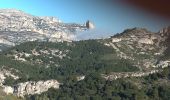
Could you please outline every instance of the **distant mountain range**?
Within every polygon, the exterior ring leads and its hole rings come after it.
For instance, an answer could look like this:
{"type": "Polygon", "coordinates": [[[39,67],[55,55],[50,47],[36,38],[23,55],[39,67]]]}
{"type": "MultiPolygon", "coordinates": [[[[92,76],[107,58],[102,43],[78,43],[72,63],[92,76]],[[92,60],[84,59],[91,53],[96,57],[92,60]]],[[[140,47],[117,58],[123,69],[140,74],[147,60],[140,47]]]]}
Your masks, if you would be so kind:
{"type": "Polygon", "coordinates": [[[84,31],[96,27],[89,21],[88,21],[84,24],[69,23],[65,23],[58,19],[54,17],[40,17],[31,15],[19,10],[11,9],[0,9],[0,39],[1,48],[3,48],[5,46],[14,46],[14,45],[22,43],[22,42],[39,40],[42,41],[55,41],[53,42],[60,41],[71,41],[75,39],[75,36],[77,32],[84,31]]]}

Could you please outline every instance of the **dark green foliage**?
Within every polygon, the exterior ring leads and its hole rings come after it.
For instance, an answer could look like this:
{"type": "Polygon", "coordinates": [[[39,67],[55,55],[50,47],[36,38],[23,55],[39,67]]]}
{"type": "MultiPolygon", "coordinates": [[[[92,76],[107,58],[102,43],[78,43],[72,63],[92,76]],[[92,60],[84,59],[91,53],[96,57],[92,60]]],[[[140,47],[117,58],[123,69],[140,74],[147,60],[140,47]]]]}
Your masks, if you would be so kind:
{"type": "Polygon", "coordinates": [[[161,58],[161,60],[165,60],[170,59],[170,45],[164,52],[164,54],[161,58]]]}
{"type": "MultiPolygon", "coordinates": [[[[122,59],[108,60],[103,59],[104,56],[107,55],[111,55],[115,53],[114,49],[111,48],[103,45],[104,44],[101,44],[95,40],[87,40],[89,41],[84,41],[76,42],[74,46],[70,49],[71,52],[67,55],[72,59],[66,59],[62,60],[60,64],[61,64],[60,71],[64,71],[61,73],[65,74],[74,73],[82,74],[86,74],[90,72],[96,72],[105,73],[109,72],[132,71],[136,71],[137,69],[136,67],[132,67],[134,66],[127,60],[122,59]],[[67,68],[69,72],[64,72],[67,68]]],[[[112,59],[114,57],[113,55],[112,59]]]]}
{"type": "MultiPolygon", "coordinates": [[[[163,84],[156,84],[157,80],[157,78],[155,81],[155,78],[152,79],[153,76],[149,76],[145,78],[144,79],[146,85],[141,88],[140,88],[133,82],[128,81],[129,79],[124,80],[122,79],[115,80],[113,81],[109,81],[102,79],[98,73],[90,73],[84,80],[80,81],[75,81],[74,78],[69,78],[65,81],[63,85],[60,86],[60,89],[56,90],[55,89],[51,89],[47,92],[40,94],[42,95],[37,95],[31,96],[35,99],[30,99],[30,96],[27,96],[27,99],[30,100],[41,100],[36,98],[39,98],[46,97],[50,100],[169,100],[170,98],[169,93],[170,95],[170,86],[168,83],[167,85],[163,84]],[[153,80],[152,81],[148,81],[149,78],[153,80]]],[[[159,76],[161,75],[156,75],[153,77],[157,77],[156,76],[161,79],[159,76]]],[[[166,76],[162,77],[163,75],[160,77],[164,78],[168,77],[166,76]]],[[[164,72],[160,73],[158,74],[163,74],[164,72]]],[[[138,79],[141,80],[142,78],[138,79]]],[[[165,69],[166,70],[170,68],[165,69]]]]}
{"type": "Polygon", "coordinates": [[[77,75],[89,75],[87,74],[94,72],[100,73],[121,72],[137,71],[138,69],[139,68],[133,66],[133,65],[130,61],[123,59],[121,59],[116,56],[110,56],[108,55],[113,55],[115,52],[113,48],[105,46],[96,40],[89,40],[87,41],[80,41],[71,43],[65,42],[54,43],[48,42],[36,42],[38,41],[24,43],[14,47],[2,53],[0,57],[0,65],[4,65],[20,71],[17,74],[22,77],[16,82],[13,83],[28,81],[29,80],[35,80],[35,81],[39,80],[56,79],[62,81],[66,79],[67,77],[77,75]],[[41,55],[28,57],[22,56],[24,58],[28,61],[24,62],[13,60],[14,58],[7,55],[13,55],[14,52],[23,53],[21,52],[32,54],[32,50],[36,50],[41,55]],[[64,52],[64,51],[69,50],[66,57],[61,58],[54,56],[50,54],[50,55],[41,54],[39,50],[45,50],[50,51],[50,49],[57,49],[64,52]],[[42,64],[38,64],[36,60],[39,59],[43,61],[43,63],[42,64]],[[46,68],[47,65],[51,67],[46,68]],[[58,67],[55,66],[57,63],[58,67]],[[52,61],[55,63],[50,63],[52,61]],[[53,57],[51,58],[48,57],[53,57]]]}
{"type": "Polygon", "coordinates": [[[165,79],[169,81],[170,77],[170,69],[166,68],[162,73],[153,74],[149,76],[140,79],[137,81],[141,81],[142,87],[141,88],[128,78],[126,80],[122,79],[111,81],[106,80],[100,77],[102,73],[106,74],[112,72],[124,72],[137,71],[138,69],[132,65],[134,64],[128,60],[119,58],[115,55],[115,51],[112,48],[105,46],[96,40],[90,40],[86,41],[82,41],[70,43],[65,42],[61,43],[39,42],[32,42],[24,43],[11,49],[4,52],[0,55],[0,66],[5,66],[8,68],[14,68],[20,72],[12,72],[20,76],[20,80],[12,80],[10,76],[6,80],[4,84],[9,85],[13,85],[19,83],[17,82],[34,81],[52,79],[56,79],[63,83],[58,90],[54,89],[50,89],[46,92],[39,95],[26,96],[28,100],[87,100],[169,100],[170,89],[170,85],[162,83],[160,84],[158,83],[159,79],[165,79]],[[13,58],[7,55],[12,55],[14,50],[20,53],[21,52],[30,53],[34,48],[38,52],[43,49],[45,50],[54,49],[58,49],[62,51],[69,50],[67,56],[62,59],[55,57],[49,59],[49,55],[42,54],[38,56],[33,56],[25,58],[28,62],[24,62],[13,60],[13,58]],[[84,75],[87,77],[81,81],[77,81],[76,77],[80,75],[84,75]],[[44,62],[41,64],[36,63],[36,59],[40,59],[44,62]],[[55,62],[51,64],[49,68],[44,67],[51,61],[55,62]],[[57,67],[53,65],[56,64],[60,65],[57,67]]]}
{"type": "Polygon", "coordinates": [[[158,88],[160,98],[162,98],[162,100],[169,100],[170,98],[170,86],[165,85],[158,88]]]}
{"type": "Polygon", "coordinates": [[[169,35],[164,38],[167,38],[166,41],[162,42],[161,45],[165,47],[166,47],[168,48],[164,51],[164,55],[159,59],[164,60],[170,59],[170,35],[169,35]]]}
{"type": "Polygon", "coordinates": [[[55,99],[56,100],[64,100],[64,97],[66,100],[66,97],[70,99],[68,100],[81,100],[79,99],[88,100],[115,100],[113,99],[120,100],[135,100],[136,95],[138,95],[137,92],[137,87],[133,85],[128,82],[122,81],[124,80],[112,81],[106,81],[97,74],[96,73],[92,73],[87,76],[85,80],[77,82],[72,83],[72,81],[70,84],[70,80],[69,80],[61,86],[59,90],[51,89],[47,92],[40,95],[35,95],[34,98],[40,97],[45,95],[51,100],[55,99]]]}
{"type": "Polygon", "coordinates": [[[5,84],[9,85],[14,85],[12,84],[16,81],[11,77],[7,77],[5,80],[5,83],[2,84],[7,85],[5,84]]]}

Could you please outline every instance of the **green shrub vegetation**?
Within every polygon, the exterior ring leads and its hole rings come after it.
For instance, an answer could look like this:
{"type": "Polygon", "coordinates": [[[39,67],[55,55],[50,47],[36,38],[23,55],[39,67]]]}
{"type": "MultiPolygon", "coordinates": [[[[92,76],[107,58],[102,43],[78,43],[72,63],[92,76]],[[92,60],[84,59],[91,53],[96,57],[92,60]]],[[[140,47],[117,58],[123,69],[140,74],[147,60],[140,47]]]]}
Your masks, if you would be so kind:
{"type": "Polygon", "coordinates": [[[138,69],[139,68],[133,66],[133,65],[129,60],[121,59],[115,55],[114,56],[115,52],[113,48],[105,46],[96,40],[89,40],[87,41],[82,41],[70,43],[66,42],[55,43],[47,42],[28,42],[14,47],[2,53],[0,57],[0,65],[3,66],[3,65],[19,70],[19,71],[18,75],[22,77],[18,80],[9,82],[9,80],[7,80],[6,84],[10,84],[15,83],[22,82],[30,80],[35,80],[35,81],[39,80],[56,79],[62,81],[71,75],[89,75],[87,74],[94,72],[100,73],[121,72],[137,71],[138,69]],[[20,53],[22,52],[31,54],[31,50],[32,50],[34,49],[38,52],[41,50],[57,49],[61,51],[69,50],[67,56],[61,59],[58,57],[50,55],[46,55],[42,54],[38,56],[33,56],[25,58],[28,61],[24,62],[14,60],[14,58],[8,56],[14,54],[14,50],[20,53]],[[43,63],[41,64],[37,64],[35,59],[39,59],[43,61],[43,63]],[[50,60],[51,61],[55,62],[52,64],[50,64],[50,60]],[[46,67],[47,65],[51,66],[47,68],[46,67]],[[55,67],[56,64],[60,66],[55,67]],[[53,58],[48,58],[51,56],[53,58]],[[108,56],[110,55],[114,55],[112,56],[108,56]]]}
{"type": "Polygon", "coordinates": [[[8,68],[13,68],[19,71],[13,71],[13,73],[21,77],[19,80],[14,80],[9,76],[4,84],[9,85],[13,85],[19,82],[45,80],[52,79],[56,79],[63,83],[59,89],[49,89],[48,91],[41,94],[32,95],[28,95],[25,99],[30,100],[170,100],[170,87],[169,83],[170,75],[170,68],[165,68],[162,72],[150,75],[146,77],[136,78],[132,78],[120,79],[111,81],[103,79],[100,74],[107,74],[111,72],[127,72],[138,71],[137,67],[133,66],[133,62],[126,59],[122,59],[117,56],[115,51],[113,48],[105,46],[96,40],[90,40],[86,41],[82,41],[69,43],[65,42],[56,43],[46,42],[27,42],[9,49],[4,52],[0,55],[0,67],[5,66],[8,68]],[[15,60],[9,55],[13,55],[16,50],[19,53],[23,52],[31,54],[34,48],[38,52],[41,50],[57,49],[64,52],[66,50],[70,51],[65,55],[67,56],[60,59],[59,57],[51,55],[52,54],[47,55],[43,54],[37,56],[33,55],[29,57],[23,57],[28,61],[24,62],[15,60]],[[76,77],[81,75],[86,75],[85,80],[77,81],[76,77]],[[39,59],[43,61],[43,63],[37,63],[36,60],[39,59]],[[50,61],[55,62],[51,64],[50,61]],[[46,66],[49,64],[48,69],[46,66]],[[59,66],[55,66],[56,63],[59,66]]]}
{"type": "Polygon", "coordinates": [[[81,81],[77,81],[73,78],[71,77],[66,80],[63,85],[60,86],[60,89],[56,90],[57,89],[49,89],[49,91],[41,94],[39,95],[27,96],[27,99],[30,100],[31,97],[31,100],[43,100],[43,98],[46,98],[46,100],[169,100],[170,98],[169,93],[170,95],[170,84],[168,84],[162,83],[164,84],[159,83],[159,80],[168,78],[170,76],[170,72],[169,70],[170,68],[166,68],[162,73],[154,74],[143,78],[135,79],[142,82],[142,87],[140,87],[137,85],[136,85],[134,80],[132,79],[127,78],[126,80],[122,79],[115,80],[113,81],[109,81],[102,79],[98,73],[92,73],[88,75],[85,79],[81,81]],[[128,80],[133,80],[133,82],[131,81],[128,80]],[[142,79],[143,81],[143,82],[141,81],[142,79]]]}

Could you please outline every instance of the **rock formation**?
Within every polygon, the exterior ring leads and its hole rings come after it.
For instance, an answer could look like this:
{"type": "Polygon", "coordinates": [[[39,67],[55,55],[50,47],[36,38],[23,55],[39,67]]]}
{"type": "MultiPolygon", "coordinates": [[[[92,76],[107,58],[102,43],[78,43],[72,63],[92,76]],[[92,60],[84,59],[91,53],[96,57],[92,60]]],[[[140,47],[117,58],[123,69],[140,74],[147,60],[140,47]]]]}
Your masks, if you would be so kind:
{"type": "Polygon", "coordinates": [[[20,97],[24,97],[22,96],[26,95],[41,94],[43,92],[49,91],[48,90],[49,88],[53,88],[58,89],[60,84],[57,80],[49,80],[45,81],[37,81],[39,82],[30,81],[22,83],[20,83],[14,86],[15,87],[7,86],[3,86],[4,89],[2,90],[7,94],[14,94],[20,97]]]}
{"type": "MultiPolygon", "coordinates": [[[[53,88],[58,89],[60,84],[57,80],[53,80],[53,79],[44,81],[40,81],[42,80],[36,82],[34,81],[30,81],[22,83],[18,83],[17,85],[11,86],[4,85],[5,79],[8,77],[10,77],[14,79],[15,80],[19,79],[20,78],[12,73],[14,70],[15,69],[6,68],[8,67],[3,66],[0,70],[0,87],[2,87],[4,92],[7,94],[14,94],[20,97],[23,97],[25,95],[35,94],[39,94],[43,92],[48,91],[49,88],[53,88]]],[[[16,69],[15,71],[18,72],[16,69]]]]}
{"type": "Polygon", "coordinates": [[[141,38],[141,40],[140,38],[138,42],[142,44],[153,44],[154,42],[153,43],[152,39],[145,38],[141,38]]]}
{"type": "MultiPolygon", "coordinates": [[[[74,40],[75,36],[77,31],[84,31],[88,29],[85,25],[78,24],[72,23],[65,23],[58,19],[53,17],[40,17],[31,15],[19,10],[11,9],[0,9],[0,43],[4,44],[8,46],[14,46],[14,45],[29,41],[33,41],[37,40],[44,41],[48,40],[54,42],[67,41],[71,42],[70,41],[74,40]]],[[[93,28],[93,26],[90,22],[89,24],[89,28],[93,28]]]]}
{"type": "Polygon", "coordinates": [[[94,29],[95,27],[95,26],[92,22],[88,20],[86,23],[86,27],[89,29],[94,29]]]}

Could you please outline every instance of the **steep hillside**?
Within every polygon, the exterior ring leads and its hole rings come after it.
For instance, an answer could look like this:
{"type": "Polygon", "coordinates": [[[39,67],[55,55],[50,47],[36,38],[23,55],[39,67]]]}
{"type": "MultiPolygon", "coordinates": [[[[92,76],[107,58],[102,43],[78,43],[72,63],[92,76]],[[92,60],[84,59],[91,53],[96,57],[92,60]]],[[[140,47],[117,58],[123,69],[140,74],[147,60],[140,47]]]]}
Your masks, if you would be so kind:
{"type": "MultiPolygon", "coordinates": [[[[155,86],[159,83],[160,87],[156,87],[156,89],[162,88],[164,82],[169,82],[169,58],[166,58],[169,48],[169,37],[165,36],[170,31],[165,31],[154,33],[142,28],[135,28],[131,29],[128,29],[121,33],[106,39],[87,40],[79,41],[74,41],[70,42],[66,41],[60,42],[40,41],[36,41],[28,42],[21,43],[13,47],[7,49],[1,52],[0,59],[0,82],[4,92],[8,94],[13,94],[20,97],[28,97],[28,100],[42,100],[42,98],[49,98],[52,100],[55,98],[65,99],[70,98],[74,99],[83,98],[89,98],[89,96],[102,99],[110,98],[114,98],[116,94],[116,96],[118,100],[122,98],[124,99],[135,100],[134,98],[138,98],[139,94],[135,94],[136,91],[141,91],[143,94],[141,98],[150,99],[156,100],[151,97],[149,93],[155,88],[149,87],[145,84],[149,84],[155,86]],[[115,86],[120,83],[117,90],[115,86]],[[108,87],[113,88],[114,90],[107,89],[108,87]],[[138,86],[145,89],[138,89],[138,86]],[[110,95],[113,91],[115,95],[110,95]],[[130,89],[136,90],[134,92],[130,89]],[[65,95],[68,97],[61,97],[65,95]],[[161,83],[160,80],[164,80],[161,83]],[[120,88],[125,88],[124,90],[120,88]],[[152,90],[148,90],[148,88],[152,90]],[[136,95],[137,97],[133,96],[136,95]]],[[[169,85],[166,86],[169,88],[169,85]]]]}
{"type": "MultiPolygon", "coordinates": [[[[84,80],[78,81],[77,82],[75,78],[71,77],[64,81],[64,85],[63,83],[58,90],[54,89],[50,89],[50,90],[39,95],[35,95],[31,97],[36,100],[40,100],[43,98],[47,98],[51,100],[55,99],[55,98],[63,100],[84,100],[88,99],[97,100],[150,100],[168,100],[170,99],[169,95],[170,91],[169,92],[170,87],[169,82],[170,84],[170,71],[169,64],[170,62],[168,57],[169,57],[168,53],[169,49],[169,37],[161,34],[170,34],[166,30],[161,33],[154,33],[150,32],[145,29],[133,28],[135,29],[129,29],[120,34],[119,34],[108,39],[98,40],[101,44],[110,47],[114,49],[114,54],[115,55],[111,54],[107,55],[103,58],[113,60],[114,62],[117,57],[122,60],[129,60],[133,65],[137,66],[140,70],[139,72],[129,72],[121,73],[123,72],[115,73],[116,72],[107,73],[107,75],[102,78],[99,73],[91,73],[87,75],[84,80]],[[148,74],[147,72],[152,70],[152,71],[156,71],[148,74]],[[112,57],[114,56],[114,60],[112,57]]],[[[31,96],[27,96],[27,99],[29,100],[31,96]]]]}
{"type": "Polygon", "coordinates": [[[47,41],[56,42],[67,41],[71,41],[75,39],[75,36],[78,31],[85,31],[91,28],[87,27],[88,25],[89,27],[90,22],[85,25],[73,23],[65,23],[58,19],[54,17],[43,17],[35,16],[31,15],[19,10],[11,9],[0,9],[0,49],[4,49],[5,47],[14,46],[24,42],[39,40],[40,41],[47,41]]]}
{"type": "Polygon", "coordinates": [[[1,66],[7,66],[11,68],[15,68],[17,70],[22,71],[22,73],[25,77],[24,78],[29,75],[28,79],[34,80],[55,78],[55,79],[59,79],[62,77],[66,77],[72,75],[85,75],[92,72],[104,73],[117,72],[123,72],[136,71],[139,69],[132,64],[128,59],[119,58],[115,53],[116,53],[114,49],[110,47],[106,46],[99,42],[101,40],[86,40],[88,41],[71,42],[73,43],[65,42],[61,43],[41,42],[28,42],[14,47],[5,52],[1,55],[1,60],[5,61],[1,62],[1,66]]]}
{"type": "Polygon", "coordinates": [[[56,98],[59,100],[87,100],[91,99],[96,100],[168,100],[170,99],[169,95],[170,91],[170,77],[169,79],[170,72],[170,68],[166,68],[163,72],[144,77],[138,78],[128,78],[113,80],[111,81],[107,80],[107,81],[100,77],[100,75],[95,73],[88,75],[84,80],[80,81],[75,81],[75,80],[71,78],[67,80],[64,84],[59,87],[61,88],[57,90],[55,89],[51,89],[47,92],[45,92],[39,95],[29,96],[27,96],[27,100],[30,100],[30,97],[32,98],[31,100],[41,100],[44,98],[46,98],[50,100],[55,100],[56,98]]]}
{"type": "Polygon", "coordinates": [[[118,56],[122,58],[129,59],[137,65],[142,70],[148,69],[149,68],[154,67],[154,66],[158,60],[158,59],[163,53],[166,48],[160,45],[162,43],[162,39],[160,35],[157,33],[150,32],[145,29],[139,28],[134,28],[132,29],[128,29],[126,30],[122,33],[116,35],[112,37],[106,42],[104,40],[104,44],[108,46],[113,47],[116,51],[118,56]]]}

